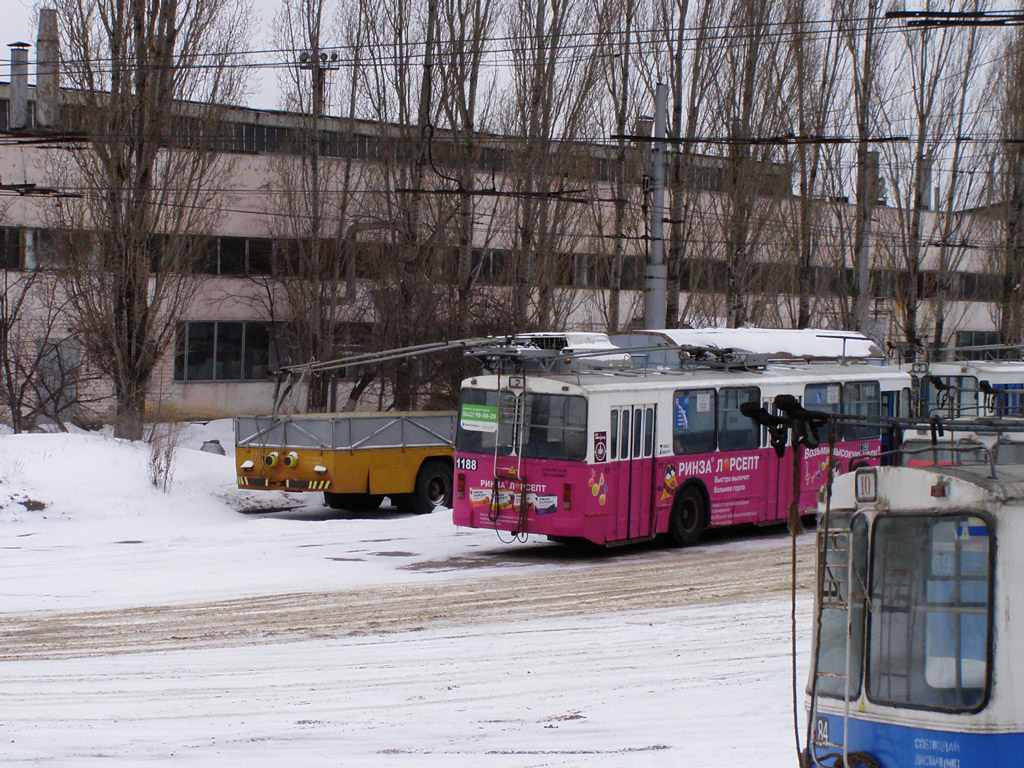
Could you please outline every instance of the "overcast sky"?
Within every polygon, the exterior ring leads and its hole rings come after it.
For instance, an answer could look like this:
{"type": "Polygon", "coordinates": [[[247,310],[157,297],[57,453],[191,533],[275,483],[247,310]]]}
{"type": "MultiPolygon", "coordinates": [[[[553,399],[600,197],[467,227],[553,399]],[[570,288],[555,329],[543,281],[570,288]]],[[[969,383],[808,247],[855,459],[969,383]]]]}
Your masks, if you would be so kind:
{"type": "MultiPolygon", "coordinates": [[[[35,51],[36,31],[33,19],[35,3],[31,0],[0,0],[2,7],[6,38],[0,41],[0,81],[10,81],[10,50],[6,45],[18,41],[28,42],[33,46],[30,52],[30,62],[34,61],[35,51]]],[[[244,106],[265,109],[278,108],[278,97],[277,80],[273,69],[268,68],[263,70],[256,70],[251,87],[252,94],[244,106]]],[[[276,7],[280,4],[279,0],[253,0],[261,18],[251,44],[252,49],[266,48],[267,28],[276,7]]],[[[34,68],[30,66],[30,81],[34,81],[34,68]]]]}

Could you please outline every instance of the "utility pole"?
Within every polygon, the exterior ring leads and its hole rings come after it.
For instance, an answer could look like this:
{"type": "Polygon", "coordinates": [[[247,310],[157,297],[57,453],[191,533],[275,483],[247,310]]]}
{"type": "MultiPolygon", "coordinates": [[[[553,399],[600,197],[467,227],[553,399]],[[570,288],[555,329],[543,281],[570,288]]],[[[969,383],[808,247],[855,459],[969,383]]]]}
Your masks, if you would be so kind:
{"type": "MultiPolygon", "coordinates": [[[[325,275],[323,260],[324,254],[322,246],[322,203],[321,199],[319,157],[320,120],[324,110],[327,71],[340,67],[337,53],[328,54],[319,50],[319,40],[315,39],[312,49],[300,52],[298,67],[312,73],[312,100],[307,133],[307,159],[309,163],[310,175],[309,201],[310,205],[309,250],[309,275],[325,275]]],[[[327,406],[329,383],[325,379],[318,381],[310,381],[308,401],[311,410],[321,410],[327,406]]],[[[325,334],[334,334],[334,328],[314,327],[314,333],[322,338],[325,334]]],[[[320,317],[314,319],[315,326],[320,324],[320,317]]]]}
{"type": "Polygon", "coordinates": [[[414,244],[419,238],[420,213],[423,179],[428,156],[427,133],[430,120],[432,85],[433,51],[435,44],[438,8],[437,0],[428,0],[428,14],[419,106],[417,119],[418,141],[413,180],[411,186],[413,190],[410,202],[408,238],[414,244]]]}
{"type": "Polygon", "coordinates": [[[859,89],[857,95],[857,207],[855,227],[855,264],[854,315],[858,331],[867,334],[871,299],[870,292],[870,243],[873,206],[878,194],[877,184],[879,167],[877,152],[872,156],[868,143],[871,129],[870,112],[875,90],[875,44],[874,36],[880,5],[879,0],[869,0],[859,89]]]}
{"type": "Polygon", "coordinates": [[[667,271],[664,261],[664,229],[666,172],[665,168],[666,140],[667,85],[659,82],[656,87],[655,100],[654,133],[652,139],[652,197],[650,231],[651,240],[645,274],[644,329],[649,330],[663,329],[666,325],[667,271]]]}
{"type": "Polygon", "coordinates": [[[870,152],[862,147],[867,144],[862,141],[858,151],[858,170],[857,233],[857,251],[855,260],[856,270],[855,316],[858,331],[866,335],[870,335],[870,307],[871,303],[870,284],[872,217],[875,203],[878,193],[879,157],[877,152],[870,152]]]}

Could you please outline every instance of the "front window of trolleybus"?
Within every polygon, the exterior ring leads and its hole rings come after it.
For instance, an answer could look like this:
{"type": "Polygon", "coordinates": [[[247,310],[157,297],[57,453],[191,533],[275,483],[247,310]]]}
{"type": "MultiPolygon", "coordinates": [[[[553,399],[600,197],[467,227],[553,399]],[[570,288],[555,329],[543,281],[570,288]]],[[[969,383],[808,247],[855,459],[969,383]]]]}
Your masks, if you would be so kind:
{"type": "Polygon", "coordinates": [[[542,458],[566,460],[584,460],[587,452],[587,407],[585,398],[577,396],[532,393],[520,394],[506,391],[499,393],[492,390],[464,389],[461,398],[456,447],[462,453],[494,453],[497,447],[498,456],[521,452],[522,458],[542,458]],[[516,422],[522,422],[522,434],[517,434],[516,422]]]}
{"type": "Polygon", "coordinates": [[[880,517],[874,525],[868,672],[868,697],[874,700],[907,707],[946,710],[978,710],[987,699],[991,616],[991,531],[986,519],[966,512],[936,516],[880,517]]]}

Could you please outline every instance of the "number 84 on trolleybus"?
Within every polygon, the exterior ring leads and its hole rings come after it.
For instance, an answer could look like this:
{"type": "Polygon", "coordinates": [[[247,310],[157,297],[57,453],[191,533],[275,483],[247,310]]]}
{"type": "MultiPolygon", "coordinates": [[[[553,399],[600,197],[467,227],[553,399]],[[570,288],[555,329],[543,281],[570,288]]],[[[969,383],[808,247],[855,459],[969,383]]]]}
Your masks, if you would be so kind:
{"type": "MultiPolygon", "coordinates": [[[[463,381],[456,441],[454,524],[520,535],[537,534],[556,540],[582,539],[601,545],[618,545],[666,536],[676,546],[694,545],[706,528],[742,524],[766,524],[785,520],[793,494],[794,448],[788,444],[780,457],[770,443],[768,431],[740,412],[746,402],[772,409],[777,395],[790,395],[809,410],[872,416],[904,417],[909,409],[911,378],[893,365],[811,364],[771,364],[755,369],[707,369],[478,376],[463,381]]],[[[876,465],[883,444],[878,426],[840,425],[832,451],[832,472],[845,472],[853,465],[876,465]]],[[[817,493],[828,477],[829,449],[824,434],[818,447],[798,447],[799,513],[814,513],[817,493]]]]}

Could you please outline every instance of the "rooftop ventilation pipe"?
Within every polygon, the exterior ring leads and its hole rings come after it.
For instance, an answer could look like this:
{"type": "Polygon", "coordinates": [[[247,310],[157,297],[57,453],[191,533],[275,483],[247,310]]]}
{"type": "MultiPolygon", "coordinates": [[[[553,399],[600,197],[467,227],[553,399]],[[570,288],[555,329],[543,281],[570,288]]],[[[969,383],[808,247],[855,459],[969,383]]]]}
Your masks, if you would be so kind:
{"type": "Polygon", "coordinates": [[[37,127],[51,128],[56,125],[59,114],[59,48],[57,26],[57,12],[53,9],[40,9],[36,55],[36,98],[35,121],[37,127]]]}
{"type": "Polygon", "coordinates": [[[29,128],[28,111],[28,56],[29,44],[20,41],[9,44],[11,51],[11,91],[9,119],[9,129],[14,130],[23,130],[29,128]]]}

